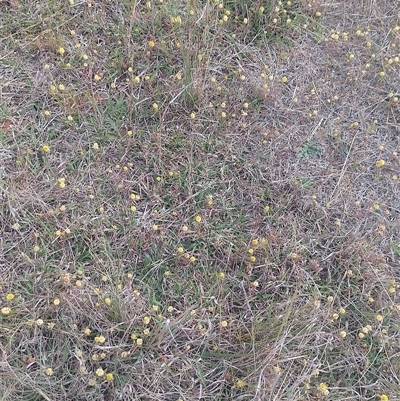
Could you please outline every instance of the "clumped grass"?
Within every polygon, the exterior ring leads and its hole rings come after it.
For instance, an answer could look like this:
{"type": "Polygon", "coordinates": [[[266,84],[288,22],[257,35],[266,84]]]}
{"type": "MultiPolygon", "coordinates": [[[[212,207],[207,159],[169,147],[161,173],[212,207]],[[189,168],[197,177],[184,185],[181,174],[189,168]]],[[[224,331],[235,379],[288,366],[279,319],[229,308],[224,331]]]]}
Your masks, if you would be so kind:
{"type": "Polygon", "coordinates": [[[0,211],[1,215],[0,296],[0,399],[5,400],[275,400],[399,400],[400,373],[399,226],[399,99],[400,27],[397,1],[354,1],[330,3],[315,1],[175,1],[4,1],[0,1],[0,211]]]}

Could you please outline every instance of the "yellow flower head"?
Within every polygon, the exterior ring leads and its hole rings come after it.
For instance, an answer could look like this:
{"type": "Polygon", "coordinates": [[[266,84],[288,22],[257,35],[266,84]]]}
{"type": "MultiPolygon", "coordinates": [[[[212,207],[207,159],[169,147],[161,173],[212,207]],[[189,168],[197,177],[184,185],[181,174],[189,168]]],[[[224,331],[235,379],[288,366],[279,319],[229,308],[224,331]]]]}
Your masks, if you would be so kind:
{"type": "Polygon", "coordinates": [[[53,369],[49,367],[50,368],[46,368],[44,372],[46,374],[44,375],[51,376],[52,376],[54,372],[53,373],[53,369]]]}
{"type": "Polygon", "coordinates": [[[9,301],[13,300],[15,298],[14,294],[10,293],[9,292],[6,296],[6,299],[9,301]]]}
{"type": "Polygon", "coordinates": [[[1,314],[5,315],[9,315],[11,312],[11,308],[7,307],[5,307],[1,308],[1,314]]]}
{"type": "Polygon", "coordinates": [[[100,336],[96,336],[94,339],[94,340],[96,343],[103,344],[105,341],[105,337],[101,335],[100,336]]]}
{"type": "Polygon", "coordinates": [[[325,383],[320,383],[319,385],[319,389],[323,395],[327,395],[329,394],[328,387],[325,383]]]}
{"type": "Polygon", "coordinates": [[[50,151],[50,146],[46,145],[44,145],[43,144],[42,149],[44,153],[49,153],[50,151]]]}
{"type": "Polygon", "coordinates": [[[245,382],[243,380],[239,379],[238,379],[235,384],[236,387],[241,389],[242,388],[245,386],[245,382]]]}
{"type": "Polygon", "coordinates": [[[379,168],[385,165],[385,162],[382,158],[380,161],[379,159],[376,163],[376,167],[379,168]]]}

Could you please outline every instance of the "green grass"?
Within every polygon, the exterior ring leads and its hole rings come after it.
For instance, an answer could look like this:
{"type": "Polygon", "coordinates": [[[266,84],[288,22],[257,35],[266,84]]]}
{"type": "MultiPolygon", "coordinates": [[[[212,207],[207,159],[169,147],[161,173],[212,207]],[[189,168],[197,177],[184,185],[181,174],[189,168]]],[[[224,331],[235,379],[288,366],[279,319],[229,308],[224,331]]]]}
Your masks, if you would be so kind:
{"type": "Polygon", "coordinates": [[[398,400],[399,375],[400,255],[398,216],[400,208],[397,124],[400,51],[400,31],[394,2],[349,2],[334,9],[316,1],[199,1],[115,2],[5,1],[0,2],[0,351],[0,398],[4,400],[222,400],[398,400]]]}

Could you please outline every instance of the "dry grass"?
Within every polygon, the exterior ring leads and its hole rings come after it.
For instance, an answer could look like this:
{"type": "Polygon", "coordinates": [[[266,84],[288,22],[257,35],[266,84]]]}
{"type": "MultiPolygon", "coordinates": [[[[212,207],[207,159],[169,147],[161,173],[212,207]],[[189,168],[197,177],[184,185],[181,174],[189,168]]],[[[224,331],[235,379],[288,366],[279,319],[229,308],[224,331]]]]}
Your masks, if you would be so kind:
{"type": "Polygon", "coordinates": [[[0,399],[5,400],[316,400],[399,400],[400,373],[399,324],[400,311],[399,164],[400,30],[397,1],[265,1],[188,1],[132,2],[128,0],[87,2],[1,0],[0,4],[0,192],[1,199],[0,360],[0,399]]]}

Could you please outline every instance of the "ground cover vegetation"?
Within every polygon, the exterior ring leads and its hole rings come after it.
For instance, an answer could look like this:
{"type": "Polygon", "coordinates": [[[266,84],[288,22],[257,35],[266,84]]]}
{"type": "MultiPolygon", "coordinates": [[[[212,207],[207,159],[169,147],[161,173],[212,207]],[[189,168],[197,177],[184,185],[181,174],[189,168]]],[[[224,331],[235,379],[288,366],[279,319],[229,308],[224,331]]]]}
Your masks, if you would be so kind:
{"type": "Polygon", "coordinates": [[[399,168],[400,25],[398,1],[240,0],[159,0],[155,1],[1,0],[0,5],[0,399],[5,400],[184,400],[399,400],[400,377],[399,168]]]}

